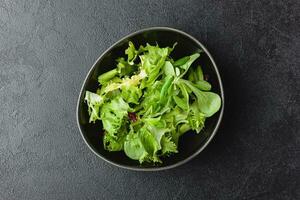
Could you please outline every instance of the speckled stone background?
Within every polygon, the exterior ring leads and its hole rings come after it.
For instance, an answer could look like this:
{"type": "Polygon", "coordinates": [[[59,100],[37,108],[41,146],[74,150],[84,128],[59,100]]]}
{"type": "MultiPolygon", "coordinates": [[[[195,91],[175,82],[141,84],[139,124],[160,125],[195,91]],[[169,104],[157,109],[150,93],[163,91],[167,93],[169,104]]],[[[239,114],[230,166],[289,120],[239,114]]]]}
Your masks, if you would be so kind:
{"type": "Polygon", "coordinates": [[[241,1],[237,0],[215,1],[183,0],[149,1],[89,1],[5,0],[0,0],[0,200],[27,199],[33,200],[49,199],[160,199],[300,199],[300,108],[299,104],[300,82],[300,28],[300,4],[298,0],[266,1],[241,1]],[[191,162],[175,169],[153,173],[133,172],[114,167],[97,158],[84,144],[76,124],[75,113],[76,103],[81,85],[92,64],[102,52],[117,40],[129,33],[150,26],[168,26],[180,29],[193,35],[206,45],[216,60],[224,83],[226,100],[224,120],[217,135],[205,151],[191,162]]]}

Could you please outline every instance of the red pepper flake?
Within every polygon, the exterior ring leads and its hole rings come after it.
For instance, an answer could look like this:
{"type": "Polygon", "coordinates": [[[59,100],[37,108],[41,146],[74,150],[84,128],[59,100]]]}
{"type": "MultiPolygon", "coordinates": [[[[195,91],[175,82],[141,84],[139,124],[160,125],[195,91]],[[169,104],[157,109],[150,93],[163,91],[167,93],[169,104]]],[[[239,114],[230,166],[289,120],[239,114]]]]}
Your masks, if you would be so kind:
{"type": "Polygon", "coordinates": [[[136,113],[132,112],[128,112],[128,119],[129,117],[130,121],[135,122],[137,121],[137,117],[136,113]]]}

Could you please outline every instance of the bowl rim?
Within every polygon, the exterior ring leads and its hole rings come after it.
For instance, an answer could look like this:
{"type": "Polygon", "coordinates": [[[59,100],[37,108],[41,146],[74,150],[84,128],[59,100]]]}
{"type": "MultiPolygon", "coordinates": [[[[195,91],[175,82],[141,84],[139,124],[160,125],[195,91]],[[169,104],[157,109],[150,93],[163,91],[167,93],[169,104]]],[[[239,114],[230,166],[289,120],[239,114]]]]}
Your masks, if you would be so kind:
{"type": "Polygon", "coordinates": [[[178,29],[164,26],[157,26],[153,27],[144,28],[126,35],[113,44],[99,56],[92,66],[89,70],[82,84],[77,102],[76,113],[77,126],[78,126],[81,135],[84,141],[91,151],[97,156],[107,162],[115,166],[125,169],[136,171],[160,171],[174,168],[184,164],[196,157],[201,152],[202,152],[211,141],[216,134],[221,122],[223,116],[224,110],[224,93],[222,81],[216,64],[213,58],[205,46],[194,37],[187,33],[178,29]],[[158,166],[148,167],[147,168],[131,166],[120,164],[116,162],[107,159],[95,151],[93,147],[88,143],[81,129],[79,118],[79,109],[80,99],[83,93],[84,88],[86,82],[90,76],[91,73],[94,69],[101,58],[108,52],[118,44],[131,37],[140,33],[148,31],[152,31],[153,30],[163,30],[172,31],[183,35],[187,37],[193,41],[201,47],[203,51],[207,54],[209,58],[212,63],[216,73],[220,89],[220,93],[222,102],[221,106],[218,120],[212,133],[209,137],[207,141],[196,151],[191,155],[183,160],[173,164],[166,166],[161,166],[163,167],[158,166]]]}

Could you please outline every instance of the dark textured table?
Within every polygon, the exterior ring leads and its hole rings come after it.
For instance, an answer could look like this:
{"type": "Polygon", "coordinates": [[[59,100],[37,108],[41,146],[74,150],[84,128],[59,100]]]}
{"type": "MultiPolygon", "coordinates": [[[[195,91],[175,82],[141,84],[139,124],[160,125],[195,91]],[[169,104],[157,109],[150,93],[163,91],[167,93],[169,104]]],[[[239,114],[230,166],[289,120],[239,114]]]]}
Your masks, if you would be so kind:
{"type": "Polygon", "coordinates": [[[0,200],[17,199],[138,199],[300,199],[300,108],[299,104],[300,76],[300,28],[300,1],[178,1],[49,1],[45,0],[9,1],[1,0],[0,5],[0,184],[0,200]],[[84,144],[76,124],[75,111],[78,94],[84,78],[93,63],[102,52],[121,37],[136,30],[150,26],[168,26],[180,29],[193,35],[206,45],[218,64],[225,88],[225,116],[219,131],[211,144],[194,160],[180,167],[166,171],[148,173],[128,171],[114,167],[97,158],[84,144]]]}

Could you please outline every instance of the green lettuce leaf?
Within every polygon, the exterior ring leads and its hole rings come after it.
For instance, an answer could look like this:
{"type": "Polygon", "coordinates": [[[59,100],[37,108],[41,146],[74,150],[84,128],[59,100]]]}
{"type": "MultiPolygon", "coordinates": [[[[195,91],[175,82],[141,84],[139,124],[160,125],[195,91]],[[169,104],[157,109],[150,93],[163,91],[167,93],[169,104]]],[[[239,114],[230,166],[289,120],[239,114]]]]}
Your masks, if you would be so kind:
{"type": "Polygon", "coordinates": [[[211,84],[204,80],[200,80],[198,81],[193,85],[195,86],[199,89],[205,91],[210,91],[211,89],[211,84]]]}
{"type": "MultiPolygon", "coordinates": [[[[198,107],[198,105],[195,101],[190,107],[190,111],[187,118],[189,127],[181,127],[181,129],[188,128],[190,128],[198,133],[202,130],[204,126],[205,120],[206,119],[204,114],[202,114],[198,107]]],[[[183,131],[182,129],[181,132],[183,131]]]]}
{"type": "Polygon", "coordinates": [[[126,155],[130,158],[135,160],[139,160],[140,163],[147,162],[162,162],[156,154],[157,150],[158,150],[159,146],[156,140],[152,134],[145,128],[143,128],[138,131],[138,133],[134,133],[132,132],[128,134],[124,143],[124,151],[126,155]]]}
{"type": "Polygon", "coordinates": [[[161,48],[157,46],[152,46],[148,44],[147,45],[144,49],[144,55],[140,55],[141,64],[141,68],[145,70],[145,71],[148,76],[146,83],[143,84],[146,86],[151,86],[156,79],[157,79],[160,74],[161,70],[164,65],[167,58],[170,52],[170,48],[166,47],[167,48],[161,48]]]}
{"type": "MultiPolygon", "coordinates": [[[[146,128],[142,128],[141,130],[140,128],[139,134],[138,132],[141,141],[148,155],[147,156],[145,160],[146,160],[154,162],[161,162],[161,161],[157,155],[158,154],[156,154],[159,149],[160,144],[157,141],[153,134],[146,128]]],[[[139,160],[143,162],[144,160],[139,160]]]]}
{"type": "Polygon", "coordinates": [[[198,89],[205,91],[210,91],[211,89],[211,84],[208,82],[204,80],[203,72],[201,66],[198,66],[194,69],[189,69],[188,78],[188,80],[192,82],[198,89]]]}
{"type": "Polygon", "coordinates": [[[189,96],[187,88],[181,83],[178,83],[177,86],[177,91],[174,92],[173,98],[175,102],[177,105],[178,106],[182,109],[186,111],[190,110],[189,109],[189,96]]]}
{"type": "MultiPolygon", "coordinates": [[[[183,77],[189,69],[190,67],[194,62],[200,55],[199,53],[194,53],[196,54],[191,54],[193,55],[187,57],[189,58],[188,60],[186,56],[186,58],[181,58],[185,60],[183,61],[187,61],[183,63],[184,62],[179,62],[182,63],[184,64],[178,66],[179,68],[183,70],[183,71],[180,75],[180,77],[183,77]]],[[[175,61],[174,65],[176,63],[175,61]]],[[[178,62],[180,61],[176,61],[178,62]]]]}
{"type": "Polygon", "coordinates": [[[199,65],[195,68],[193,68],[189,69],[188,74],[188,80],[194,83],[198,81],[200,81],[204,80],[204,77],[202,69],[200,65],[199,65]]]}
{"type": "Polygon", "coordinates": [[[162,82],[160,81],[156,81],[152,86],[152,87],[147,89],[144,93],[144,97],[142,102],[140,104],[139,108],[136,109],[140,110],[139,113],[141,115],[146,115],[144,116],[150,115],[156,113],[160,110],[161,106],[158,102],[160,101],[160,93],[162,86],[162,82]]]}
{"type": "Polygon", "coordinates": [[[105,85],[107,83],[117,75],[118,73],[117,69],[112,69],[114,70],[111,70],[102,74],[98,77],[98,81],[100,84],[101,85],[105,85]]]}
{"type": "Polygon", "coordinates": [[[145,123],[144,127],[152,134],[156,141],[157,145],[158,145],[157,150],[160,150],[161,148],[161,139],[164,134],[165,136],[165,133],[170,132],[170,129],[166,127],[166,122],[160,117],[156,117],[158,118],[149,118],[143,119],[144,124],[145,123]]]}
{"type": "Polygon", "coordinates": [[[185,64],[190,60],[190,56],[186,56],[184,57],[183,57],[177,60],[173,63],[174,67],[179,67],[185,64]]]}
{"type": "Polygon", "coordinates": [[[185,80],[182,79],[181,82],[193,92],[197,99],[196,98],[197,105],[200,111],[201,112],[206,116],[204,117],[209,117],[216,113],[219,110],[221,106],[221,99],[219,95],[215,93],[211,92],[205,92],[200,90],[196,87],[189,81],[185,80]]]}
{"type": "Polygon", "coordinates": [[[100,120],[100,109],[102,105],[104,102],[104,98],[98,94],[87,91],[86,90],[85,99],[85,100],[88,106],[88,112],[90,117],[89,120],[90,124],[91,122],[95,122],[96,120],[100,120]]]}
{"type": "Polygon", "coordinates": [[[138,134],[133,132],[130,132],[127,136],[125,141],[124,144],[124,151],[126,155],[130,158],[134,160],[139,160],[140,163],[144,162],[145,158],[149,155],[148,154],[146,151],[138,134]]]}
{"type": "MultiPolygon", "coordinates": [[[[188,122],[187,118],[188,116],[188,112],[185,111],[180,108],[181,107],[175,106],[170,112],[163,114],[161,118],[165,121],[167,125],[165,126],[168,127],[170,130],[170,134],[172,137],[172,139],[176,145],[178,144],[178,140],[180,136],[182,133],[180,129],[181,124],[187,124],[188,122]]],[[[186,130],[185,131],[185,132],[189,130],[190,129],[186,130]]]]}
{"type": "Polygon", "coordinates": [[[129,43],[129,47],[125,50],[125,54],[129,57],[128,58],[127,60],[129,64],[132,65],[134,64],[134,61],[137,57],[138,56],[138,52],[135,48],[134,44],[130,41],[129,43]]]}
{"type": "Polygon", "coordinates": [[[103,126],[103,129],[109,134],[113,135],[117,133],[121,126],[124,118],[128,116],[127,115],[129,107],[128,103],[125,102],[122,97],[119,96],[109,102],[106,103],[102,106],[101,111],[101,118],[103,126]]]}
{"type": "Polygon", "coordinates": [[[178,153],[177,147],[175,143],[173,142],[171,137],[164,137],[166,136],[162,137],[161,141],[162,151],[162,155],[167,156],[171,154],[172,153],[178,153]]]}
{"type": "Polygon", "coordinates": [[[132,74],[138,70],[138,69],[137,65],[133,64],[132,65],[127,61],[123,58],[118,58],[117,61],[117,69],[116,69],[118,73],[119,77],[129,76],[134,75],[132,74]]]}
{"type": "Polygon", "coordinates": [[[166,122],[159,117],[157,118],[148,118],[142,119],[144,126],[137,131],[137,133],[131,133],[127,135],[126,140],[124,144],[124,150],[127,156],[132,159],[139,160],[140,163],[147,162],[162,162],[159,158],[162,154],[166,155],[172,152],[177,152],[177,148],[175,144],[169,139],[163,139],[168,132],[170,132],[170,129],[166,128],[166,122]]]}
{"type": "Polygon", "coordinates": [[[174,76],[173,76],[167,75],[169,76],[166,76],[164,80],[164,84],[162,86],[160,93],[160,102],[158,103],[162,104],[165,104],[169,98],[171,98],[172,85],[174,78],[174,76]]]}
{"type": "Polygon", "coordinates": [[[170,61],[166,61],[163,68],[164,72],[166,76],[175,76],[175,72],[174,67],[170,61]]]}
{"type": "Polygon", "coordinates": [[[139,74],[131,76],[130,78],[128,77],[121,79],[121,81],[116,82],[112,82],[105,86],[102,90],[103,94],[105,94],[115,90],[117,90],[123,87],[132,86],[137,86],[141,83],[139,82],[144,79],[147,75],[144,70],[141,70],[139,73],[139,74]]]}
{"type": "Polygon", "coordinates": [[[123,146],[125,139],[126,134],[118,134],[118,136],[113,135],[106,133],[103,138],[103,142],[104,148],[105,149],[109,151],[119,151],[123,150],[123,146]]]}
{"type": "Polygon", "coordinates": [[[138,104],[139,102],[139,100],[142,95],[142,91],[138,86],[128,85],[123,85],[121,88],[121,93],[122,97],[126,102],[131,103],[138,104]]]}

